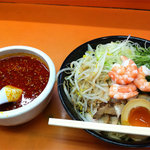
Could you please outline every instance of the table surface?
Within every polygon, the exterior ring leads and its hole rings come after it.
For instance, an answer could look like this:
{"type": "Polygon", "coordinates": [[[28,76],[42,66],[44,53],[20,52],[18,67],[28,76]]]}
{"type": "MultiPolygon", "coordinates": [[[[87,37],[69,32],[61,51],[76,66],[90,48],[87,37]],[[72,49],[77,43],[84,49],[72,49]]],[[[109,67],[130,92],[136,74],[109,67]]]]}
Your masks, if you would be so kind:
{"type": "MultiPolygon", "coordinates": [[[[47,5],[4,3],[0,3],[0,47],[15,45],[22,45],[31,46],[40,49],[50,56],[55,65],[57,73],[65,58],[71,51],[81,44],[92,39],[105,36],[114,35],[129,35],[144,38],[150,40],[150,11],[121,9],[101,8],[83,7],[63,6],[47,5]]],[[[46,109],[41,114],[31,121],[25,124],[13,127],[0,127],[0,133],[1,137],[0,144],[0,150],[28,150],[33,149],[38,150],[59,149],[64,150],[68,149],[72,150],[76,149],[97,150],[120,150],[129,149],[104,142],[92,136],[83,130],[60,127],[48,126],[48,118],[50,117],[71,119],[70,118],[64,109],[60,101],[57,91],[57,83],[55,85],[52,98],[50,103],[46,109]]],[[[140,148],[136,150],[143,150],[140,148]]]]}
{"type": "Polygon", "coordinates": [[[43,4],[47,4],[60,5],[83,6],[90,6],[97,7],[118,8],[124,8],[137,9],[150,10],[150,5],[148,0],[109,0],[109,3],[108,0],[0,0],[0,2],[5,2],[22,3],[43,4]]]}

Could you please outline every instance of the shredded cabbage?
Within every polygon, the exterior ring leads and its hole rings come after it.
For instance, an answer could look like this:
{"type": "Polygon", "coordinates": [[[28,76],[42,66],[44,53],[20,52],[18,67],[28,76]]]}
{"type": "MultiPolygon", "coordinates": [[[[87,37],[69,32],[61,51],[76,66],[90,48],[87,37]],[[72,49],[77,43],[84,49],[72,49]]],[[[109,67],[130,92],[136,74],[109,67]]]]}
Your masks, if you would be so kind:
{"type": "Polygon", "coordinates": [[[102,58],[103,58],[104,53],[107,51],[107,55],[105,60],[104,69],[105,71],[109,72],[111,69],[114,63],[116,63],[121,64],[122,62],[120,58],[120,56],[126,56],[128,58],[132,59],[134,58],[136,49],[130,41],[126,40],[122,42],[121,41],[108,43],[109,44],[100,44],[96,47],[95,54],[95,55],[97,59],[98,60],[102,58]]]}

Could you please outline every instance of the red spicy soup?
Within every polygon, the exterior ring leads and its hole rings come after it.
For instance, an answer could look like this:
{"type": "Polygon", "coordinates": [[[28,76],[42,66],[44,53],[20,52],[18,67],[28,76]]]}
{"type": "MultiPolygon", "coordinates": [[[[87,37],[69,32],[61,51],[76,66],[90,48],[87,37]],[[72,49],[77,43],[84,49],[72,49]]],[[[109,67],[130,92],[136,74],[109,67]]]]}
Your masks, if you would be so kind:
{"type": "Polygon", "coordinates": [[[16,55],[0,58],[0,89],[7,85],[11,85],[22,89],[23,91],[22,97],[17,102],[9,103],[4,104],[0,105],[0,111],[4,111],[11,110],[21,107],[29,103],[35,99],[36,97],[40,95],[40,94],[44,89],[48,81],[49,77],[49,70],[45,64],[38,58],[37,57],[32,55],[27,55],[22,54],[14,56],[16,55]]]}

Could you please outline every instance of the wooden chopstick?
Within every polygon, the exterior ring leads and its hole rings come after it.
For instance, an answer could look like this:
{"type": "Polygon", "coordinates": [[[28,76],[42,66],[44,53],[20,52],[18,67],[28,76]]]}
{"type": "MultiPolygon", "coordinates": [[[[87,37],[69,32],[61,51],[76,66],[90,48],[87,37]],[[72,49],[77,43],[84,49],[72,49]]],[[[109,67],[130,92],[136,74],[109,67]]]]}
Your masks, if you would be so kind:
{"type": "Polygon", "coordinates": [[[109,124],[99,123],[91,122],[81,121],[71,120],[63,119],[49,118],[48,125],[59,126],[74,128],[84,129],[95,130],[101,131],[114,132],[129,134],[139,135],[146,136],[150,136],[150,128],[148,127],[139,127],[131,126],[117,125],[109,124]]]}

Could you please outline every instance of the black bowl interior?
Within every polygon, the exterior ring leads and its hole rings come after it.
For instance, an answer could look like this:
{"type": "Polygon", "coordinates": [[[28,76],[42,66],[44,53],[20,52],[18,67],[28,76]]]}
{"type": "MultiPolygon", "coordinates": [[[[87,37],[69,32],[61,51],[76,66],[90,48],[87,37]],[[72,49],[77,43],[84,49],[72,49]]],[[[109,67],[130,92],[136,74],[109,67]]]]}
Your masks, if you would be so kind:
{"type": "MultiPolygon", "coordinates": [[[[60,70],[64,68],[69,65],[72,61],[77,60],[77,59],[82,57],[87,50],[87,44],[90,44],[94,50],[98,44],[104,44],[108,43],[112,41],[124,40],[127,39],[127,36],[107,36],[109,37],[104,37],[95,39],[87,42],[78,47],[70,53],[63,63],[60,69],[60,70]]],[[[63,87],[64,78],[66,75],[66,73],[64,72],[59,75],[57,84],[58,86],[58,91],[60,99],[63,105],[67,112],[70,116],[72,119],[77,120],[83,120],[78,115],[74,109],[73,106],[67,98],[67,97],[65,94],[63,87]]],[[[87,132],[96,137],[102,140],[110,143],[115,144],[122,146],[131,147],[150,147],[150,138],[147,139],[147,140],[139,142],[128,141],[128,142],[123,141],[119,141],[109,138],[105,135],[96,133],[95,131],[90,130],[86,130],[87,132]]],[[[145,41],[147,46],[150,46],[150,41],[147,41],[147,40],[135,37],[130,37],[130,39],[129,40],[140,44],[143,48],[145,43],[145,41]]]]}

